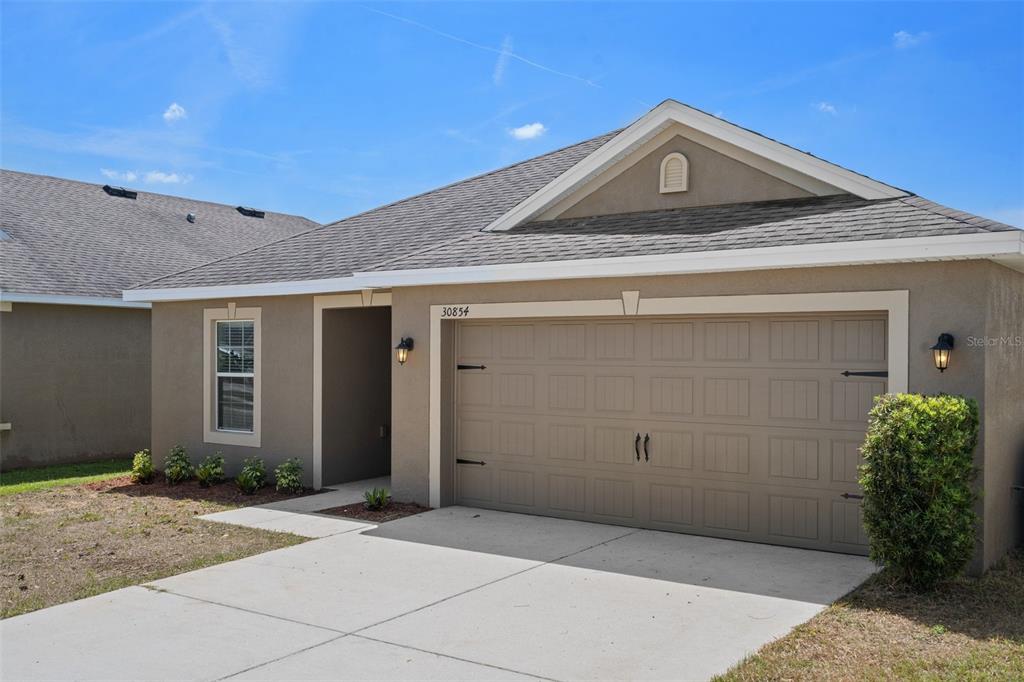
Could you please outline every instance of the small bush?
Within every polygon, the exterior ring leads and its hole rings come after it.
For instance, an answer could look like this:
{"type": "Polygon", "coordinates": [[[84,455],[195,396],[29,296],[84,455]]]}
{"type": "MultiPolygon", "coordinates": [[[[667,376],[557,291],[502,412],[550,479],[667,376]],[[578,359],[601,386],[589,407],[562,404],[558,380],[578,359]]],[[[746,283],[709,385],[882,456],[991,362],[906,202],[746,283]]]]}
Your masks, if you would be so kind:
{"type": "Polygon", "coordinates": [[[364,505],[367,510],[380,510],[387,506],[390,500],[390,494],[387,488],[381,488],[375,487],[371,490],[364,492],[364,505]]]}
{"type": "Polygon", "coordinates": [[[180,444],[172,447],[164,465],[164,472],[165,478],[168,484],[172,485],[189,480],[194,476],[194,468],[188,457],[186,450],[180,444]]]}
{"type": "Polygon", "coordinates": [[[878,397],[870,414],[868,431],[862,451],[864,458],[860,481],[864,491],[864,523],[870,539],[870,556],[873,561],[892,570],[898,578],[918,590],[930,589],[941,581],[958,575],[973,555],[977,517],[972,508],[976,497],[971,484],[974,477],[973,452],[977,441],[978,409],[975,401],[961,396],[897,394],[878,397]]]}
{"type": "Polygon", "coordinates": [[[261,458],[253,457],[244,459],[242,470],[236,480],[239,489],[246,494],[254,494],[265,485],[266,477],[266,472],[264,463],[261,458]]]}
{"type": "Polygon", "coordinates": [[[225,478],[224,469],[224,458],[219,451],[213,455],[206,457],[203,461],[196,469],[195,474],[200,486],[207,487],[223,482],[225,478]]]}
{"type": "Polygon", "coordinates": [[[274,469],[276,488],[277,492],[294,493],[302,492],[302,464],[300,459],[291,457],[274,469]]]}
{"type": "Polygon", "coordinates": [[[134,454],[131,476],[133,482],[143,484],[147,484],[151,482],[155,476],[155,470],[153,464],[152,457],[149,449],[144,449],[134,454]]]}

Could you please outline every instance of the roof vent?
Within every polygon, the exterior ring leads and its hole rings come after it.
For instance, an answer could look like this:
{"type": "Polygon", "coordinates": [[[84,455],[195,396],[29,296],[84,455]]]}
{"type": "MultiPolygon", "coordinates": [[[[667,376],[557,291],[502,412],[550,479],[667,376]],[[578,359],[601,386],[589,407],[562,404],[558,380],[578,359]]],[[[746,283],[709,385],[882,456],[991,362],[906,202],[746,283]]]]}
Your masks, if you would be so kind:
{"type": "Polygon", "coordinates": [[[244,216],[258,218],[265,218],[265,212],[253,208],[247,207],[239,206],[235,208],[238,212],[244,216]]]}
{"type": "Polygon", "coordinates": [[[9,234],[5,230],[1,229],[0,230],[0,241],[11,241],[11,238],[9,234]]]}
{"type": "Polygon", "coordinates": [[[669,153],[662,161],[660,171],[660,193],[686,192],[688,188],[688,161],[682,153],[669,153]]]}
{"type": "Polygon", "coordinates": [[[196,214],[192,213],[188,213],[186,217],[186,220],[190,223],[195,223],[196,221],[196,214]]]}
{"type": "Polygon", "coordinates": [[[108,195],[118,197],[136,200],[137,196],[137,191],[129,190],[123,187],[116,187],[104,184],[103,189],[108,195]]]}

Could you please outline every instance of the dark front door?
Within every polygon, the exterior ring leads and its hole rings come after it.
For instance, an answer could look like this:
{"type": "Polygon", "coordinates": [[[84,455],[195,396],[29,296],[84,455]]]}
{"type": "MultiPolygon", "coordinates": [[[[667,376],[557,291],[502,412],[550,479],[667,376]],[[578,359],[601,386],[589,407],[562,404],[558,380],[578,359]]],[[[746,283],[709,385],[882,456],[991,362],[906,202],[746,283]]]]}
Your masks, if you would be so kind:
{"type": "Polygon", "coordinates": [[[391,310],[385,307],[325,309],[323,321],[323,449],[323,485],[329,485],[383,476],[390,473],[391,354],[391,310]]]}

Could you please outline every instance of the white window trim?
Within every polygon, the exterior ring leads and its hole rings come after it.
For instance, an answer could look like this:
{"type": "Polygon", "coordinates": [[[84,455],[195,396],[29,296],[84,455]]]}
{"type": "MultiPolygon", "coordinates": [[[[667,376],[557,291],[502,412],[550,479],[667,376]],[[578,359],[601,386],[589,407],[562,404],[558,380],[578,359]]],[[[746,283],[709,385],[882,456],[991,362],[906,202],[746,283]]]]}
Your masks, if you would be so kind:
{"type": "Polygon", "coordinates": [[[689,166],[688,159],[682,153],[676,152],[672,152],[665,156],[661,163],[659,177],[660,178],[659,189],[660,193],[678,193],[688,191],[688,184],[689,166]],[[669,162],[678,159],[682,164],[682,187],[668,187],[666,183],[666,168],[669,162]]]}
{"type": "Polygon", "coordinates": [[[641,315],[773,314],[884,311],[888,317],[888,389],[891,393],[908,391],[909,371],[909,292],[905,290],[876,291],[660,298],[643,298],[638,291],[623,291],[621,298],[598,300],[514,302],[508,303],[446,303],[430,306],[429,436],[428,490],[430,507],[439,507],[441,503],[441,373],[442,369],[441,324],[443,320],[566,317],[615,317],[641,315]],[[454,313],[455,317],[444,315],[445,311],[454,313]]]}
{"type": "Polygon", "coordinates": [[[249,447],[261,447],[261,308],[239,308],[232,303],[226,308],[204,309],[203,384],[204,442],[208,443],[249,447]],[[217,406],[215,377],[220,374],[216,369],[216,321],[252,320],[254,330],[253,415],[253,432],[246,432],[217,429],[216,424],[215,412],[217,406]]]}
{"type": "Polygon", "coordinates": [[[323,484],[323,440],[322,436],[323,404],[323,311],[329,309],[363,307],[390,307],[392,302],[392,292],[364,289],[357,293],[351,293],[317,296],[313,298],[313,421],[313,489],[320,490],[323,484]]]}

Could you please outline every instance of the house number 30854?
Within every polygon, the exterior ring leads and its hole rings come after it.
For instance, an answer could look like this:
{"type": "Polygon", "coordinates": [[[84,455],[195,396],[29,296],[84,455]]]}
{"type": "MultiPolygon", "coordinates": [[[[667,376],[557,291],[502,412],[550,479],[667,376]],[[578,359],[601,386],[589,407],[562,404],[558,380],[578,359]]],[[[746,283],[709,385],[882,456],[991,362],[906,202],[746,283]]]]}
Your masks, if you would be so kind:
{"type": "Polygon", "coordinates": [[[442,317],[447,318],[456,318],[467,317],[470,312],[470,306],[442,306],[442,317]]]}

